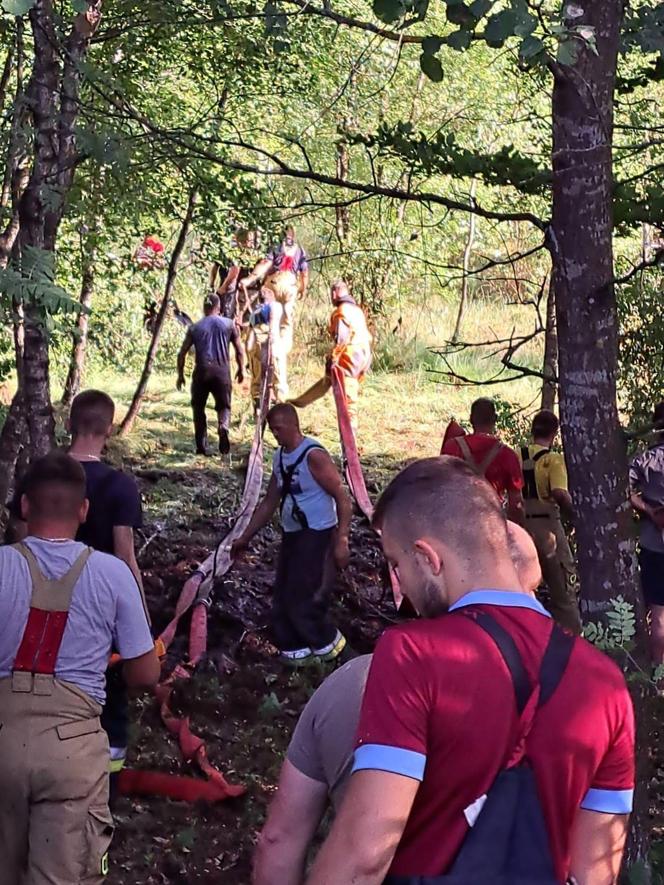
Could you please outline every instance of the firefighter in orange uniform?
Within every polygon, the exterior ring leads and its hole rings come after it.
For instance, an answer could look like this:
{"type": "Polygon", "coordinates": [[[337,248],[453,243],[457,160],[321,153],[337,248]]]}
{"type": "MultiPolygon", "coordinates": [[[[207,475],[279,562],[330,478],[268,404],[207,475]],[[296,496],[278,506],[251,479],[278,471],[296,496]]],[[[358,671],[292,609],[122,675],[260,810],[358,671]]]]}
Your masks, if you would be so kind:
{"type": "Polygon", "coordinates": [[[298,407],[305,407],[325,395],[331,387],[330,367],[335,364],[342,370],[344,378],[344,387],[353,431],[357,433],[358,417],[358,402],[361,383],[371,364],[372,355],[371,351],[372,337],[368,329],[365,315],[349,292],[348,287],[344,280],[338,279],[331,286],[331,300],[334,307],[328,330],[334,344],[333,348],[327,359],[327,370],[325,376],[298,398],[291,400],[292,404],[298,407]]]}

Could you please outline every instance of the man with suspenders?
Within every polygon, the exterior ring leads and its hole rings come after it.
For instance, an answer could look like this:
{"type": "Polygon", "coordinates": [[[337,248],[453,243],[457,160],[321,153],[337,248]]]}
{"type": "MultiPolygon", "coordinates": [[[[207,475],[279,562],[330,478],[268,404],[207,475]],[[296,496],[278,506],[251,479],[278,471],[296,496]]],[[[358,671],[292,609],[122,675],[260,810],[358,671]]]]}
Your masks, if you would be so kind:
{"type": "Polygon", "coordinates": [[[320,444],[302,434],[296,410],[291,404],[277,404],[268,413],[268,424],[280,447],[273,457],[273,470],[266,494],[242,536],[233,543],[232,552],[233,557],[247,546],[252,537],[268,523],[279,506],[283,533],[274,589],[271,621],[273,637],[284,663],[298,666],[317,659],[333,660],[344,650],[345,639],[327,615],[335,568],[345,568],[349,558],[348,538],[352,511],[352,505],[339,473],[328,453],[320,444]]]}
{"type": "Polygon", "coordinates": [[[64,452],[54,452],[33,463],[24,481],[21,509],[27,524],[27,538],[17,546],[0,548],[0,732],[0,885],[72,885],[98,885],[105,875],[113,822],[108,806],[109,743],[99,719],[105,697],[105,674],[112,644],[124,658],[124,677],[128,686],[150,688],[157,684],[160,669],[139,589],[127,565],[115,557],[92,549],[73,539],[87,515],[86,477],[81,465],[64,452]]]}
{"type": "Polygon", "coordinates": [[[574,562],[566,535],[561,520],[561,512],[567,516],[573,516],[572,500],[568,490],[567,475],[563,454],[550,451],[559,429],[559,420],[553,412],[544,409],[534,416],[531,430],[533,441],[532,445],[522,447],[520,452],[523,469],[526,527],[534,542],[538,553],[544,581],[548,587],[551,599],[550,606],[554,618],[563,626],[577,634],[582,631],[576,590],[577,584],[574,562]]]}
{"type": "Polygon", "coordinates": [[[440,454],[460,457],[493,486],[501,500],[506,497],[507,501],[506,513],[507,518],[520,525],[524,525],[524,513],[522,492],[523,480],[520,464],[516,454],[496,437],[497,414],[493,401],[486,398],[480,398],[471,405],[470,420],[473,430],[473,434],[456,436],[445,440],[440,454]]]}

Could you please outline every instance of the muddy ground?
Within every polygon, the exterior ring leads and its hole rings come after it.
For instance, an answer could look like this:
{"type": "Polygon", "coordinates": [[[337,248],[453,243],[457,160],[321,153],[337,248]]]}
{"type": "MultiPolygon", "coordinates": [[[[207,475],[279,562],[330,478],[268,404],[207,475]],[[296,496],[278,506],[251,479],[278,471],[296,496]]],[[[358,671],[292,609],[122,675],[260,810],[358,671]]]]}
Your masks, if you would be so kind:
{"type": "MultiPolygon", "coordinates": [[[[332,665],[291,672],[278,663],[266,629],[271,587],[278,545],[278,533],[274,526],[265,530],[246,556],[217,587],[209,617],[208,653],[191,680],[180,684],[174,698],[174,709],[191,716],[192,730],[205,739],[210,759],[230,780],[248,788],[244,797],[212,805],[189,805],[168,800],[121,798],[116,813],[117,830],[112,849],[109,885],[166,885],[248,884],[252,848],[274,786],[289,737],[300,710],[332,665]]],[[[171,619],[179,592],[187,577],[227,531],[242,488],[242,464],[234,471],[221,471],[215,466],[182,471],[142,470],[134,464],[147,505],[147,522],[139,540],[139,558],[156,636],[171,619]]],[[[383,629],[395,618],[390,594],[384,590],[384,565],[375,537],[362,518],[354,518],[351,565],[339,580],[333,609],[336,621],[349,640],[350,654],[370,651],[383,629]]],[[[164,730],[154,698],[133,701],[130,767],[199,776],[181,759],[174,739],[164,730]]],[[[165,672],[186,657],[189,617],[184,617],[165,664],[165,672]]]]}
{"type": "MultiPolygon", "coordinates": [[[[241,798],[210,805],[193,805],[159,799],[120,798],[116,814],[117,831],[112,848],[108,885],[249,885],[252,850],[297,716],[316,687],[331,670],[332,664],[293,672],[278,664],[266,627],[278,542],[277,525],[265,530],[247,554],[217,586],[209,616],[208,653],[191,680],[179,684],[172,701],[175,712],[191,716],[192,730],[206,740],[210,760],[234,783],[245,785],[247,793],[241,798]]],[[[170,622],[179,593],[187,577],[229,529],[240,498],[244,465],[239,457],[233,469],[210,462],[182,470],[141,469],[141,464],[130,465],[138,476],[146,504],[146,523],[137,545],[156,636],[170,622]]],[[[349,569],[339,578],[333,609],[336,621],[347,637],[353,654],[371,651],[379,634],[396,619],[376,538],[361,517],[354,518],[349,569]]],[[[175,742],[162,725],[154,698],[145,698],[132,703],[132,730],[129,766],[136,768],[200,776],[190,765],[182,762],[175,742]]],[[[664,700],[655,698],[649,744],[655,763],[649,784],[656,885],[664,883],[664,818],[664,731],[659,725],[664,717],[664,700]]],[[[164,674],[186,658],[189,616],[184,617],[165,663],[164,674]]],[[[398,465],[379,460],[365,464],[372,496],[398,465]]],[[[646,882],[634,870],[629,882],[646,882]]]]}

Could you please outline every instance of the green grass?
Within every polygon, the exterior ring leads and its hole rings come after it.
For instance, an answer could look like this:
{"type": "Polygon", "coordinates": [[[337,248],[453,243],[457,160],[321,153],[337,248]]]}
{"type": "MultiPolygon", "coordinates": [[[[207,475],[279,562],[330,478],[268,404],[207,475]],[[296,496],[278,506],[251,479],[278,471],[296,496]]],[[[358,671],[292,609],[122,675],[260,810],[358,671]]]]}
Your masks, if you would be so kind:
{"type": "MultiPolygon", "coordinates": [[[[496,396],[519,407],[537,403],[538,385],[532,378],[485,387],[454,384],[435,372],[444,365],[431,349],[448,339],[454,320],[454,308],[443,303],[423,316],[415,311],[406,317],[396,333],[383,324],[377,329],[375,368],[365,381],[361,402],[360,441],[365,458],[376,463],[394,463],[438,453],[443,429],[452,417],[465,421],[471,402],[479,395],[496,396]]],[[[172,371],[153,374],[143,408],[130,437],[115,447],[118,456],[173,468],[200,466],[212,467],[214,462],[194,456],[189,393],[175,391],[175,366],[172,371]]],[[[328,310],[324,302],[310,300],[301,305],[290,367],[290,381],[293,394],[303,391],[320,376],[328,344],[323,326],[328,310]]],[[[515,325],[525,329],[531,316],[527,308],[476,303],[468,309],[464,335],[476,341],[508,336],[515,325]]],[[[300,412],[304,431],[320,439],[336,455],[340,451],[332,395],[300,412]]],[[[129,404],[137,378],[126,375],[92,372],[85,378],[85,385],[104,388],[117,401],[119,421],[129,404]]],[[[499,360],[485,348],[480,351],[468,351],[450,360],[456,371],[474,380],[490,377],[500,369],[499,360]]],[[[254,431],[247,383],[244,390],[234,389],[232,440],[246,450],[254,431]]],[[[524,352],[524,361],[538,363],[540,357],[537,345],[524,352]]]]}

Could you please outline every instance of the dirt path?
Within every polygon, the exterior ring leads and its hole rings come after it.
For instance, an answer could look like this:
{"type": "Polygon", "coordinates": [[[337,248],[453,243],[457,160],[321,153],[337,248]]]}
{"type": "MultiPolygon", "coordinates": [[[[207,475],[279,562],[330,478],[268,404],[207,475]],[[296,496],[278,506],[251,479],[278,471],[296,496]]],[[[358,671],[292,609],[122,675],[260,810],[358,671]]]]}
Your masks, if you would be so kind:
{"type": "MultiPolygon", "coordinates": [[[[240,799],[213,805],[190,805],[157,799],[121,799],[117,812],[117,830],[112,849],[109,885],[181,883],[185,885],[248,884],[252,849],[296,718],[309,696],[331,668],[320,666],[295,673],[284,669],[275,659],[266,628],[278,542],[277,529],[268,528],[247,555],[217,587],[209,618],[208,654],[192,680],[178,689],[174,706],[191,717],[193,730],[206,740],[210,757],[232,782],[245,784],[248,793],[240,799]]],[[[170,620],[180,590],[187,576],[227,530],[241,490],[242,472],[197,469],[176,471],[142,470],[136,464],[149,510],[139,557],[156,633],[170,620]]],[[[369,652],[395,611],[383,591],[383,560],[374,534],[359,518],[354,519],[350,566],[337,582],[334,616],[355,652],[369,652]]],[[[194,774],[181,760],[175,744],[161,724],[153,698],[133,703],[130,766],[168,772],[194,774]]],[[[185,655],[189,622],[185,617],[169,653],[166,670],[185,655]]]]}

